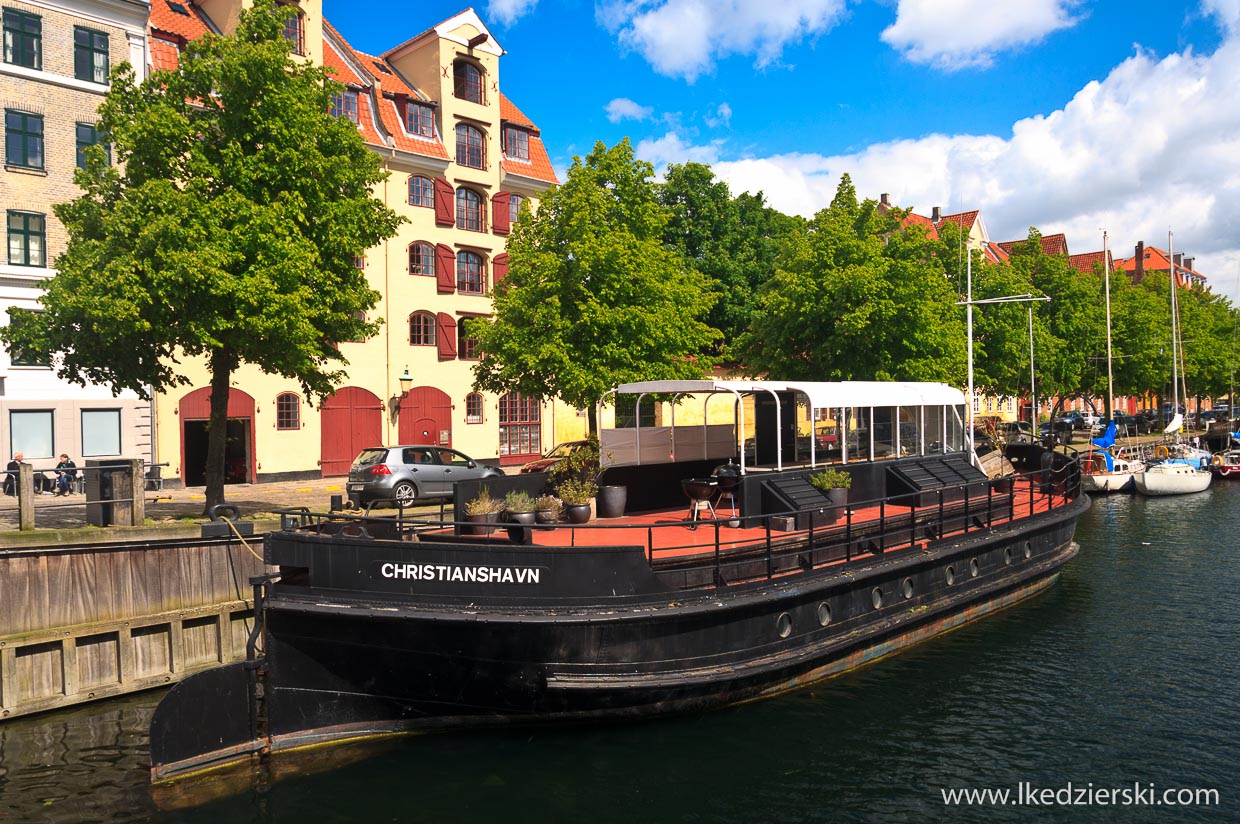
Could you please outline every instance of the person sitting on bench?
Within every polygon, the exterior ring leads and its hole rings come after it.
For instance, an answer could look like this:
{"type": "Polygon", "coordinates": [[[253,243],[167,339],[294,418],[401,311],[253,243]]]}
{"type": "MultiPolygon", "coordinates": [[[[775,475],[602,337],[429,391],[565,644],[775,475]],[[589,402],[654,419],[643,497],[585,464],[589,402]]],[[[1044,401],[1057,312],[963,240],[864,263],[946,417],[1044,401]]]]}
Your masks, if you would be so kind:
{"type": "Polygon", "coordinates": [[[59,462],[55,468],[57,474],[55,482],[55,495],[62,496],[74,491],[74,482],[77,476],[77,470],[76,465],[67,455],[62,453],[59,462]]]}

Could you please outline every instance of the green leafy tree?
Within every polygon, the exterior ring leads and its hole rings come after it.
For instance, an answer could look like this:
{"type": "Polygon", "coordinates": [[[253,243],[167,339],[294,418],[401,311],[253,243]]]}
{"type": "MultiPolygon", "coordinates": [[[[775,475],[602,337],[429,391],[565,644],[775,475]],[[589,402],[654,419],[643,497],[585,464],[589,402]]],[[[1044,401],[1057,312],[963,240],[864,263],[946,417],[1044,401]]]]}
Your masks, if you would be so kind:
{"type": "Polygon", "coordinates": [[[704,282],[717,284],[719,299],[706,318],[707,324],[722,331],[722,340],[715,353],[726,360],[731,358],[730,347],[749,326],[756,310],[756,290],[773,275],[779,251],[789,234],[805,222],[802,218],[784,215],[766,205],[763,194],[744,193],[732,199],[726,183],[716,179],[707,165],[692,163],[669,165],[664,181],[657,189],[660,202],[670,213],[664,233],[664,241],[681,252],[690,266],[702,275],[704,282]]]}
{"type": "Polygon", "coordinates": [[[604,392],[615,384],[634,380],[699,378],[711,367],[703,355],[719,336],[703,319],[716,299],[712,285],[686,265],[684,257],[662,242],[669,213],[658,203],[651,165],[635,158],[628,139],[610,148],[599,142],[585,160],[575,158],[563,184],[546,191],[536,212],[516,225],[508,244],[509,272],[495,288],[493,317],[468,321],[467,330],[477,341],[481,360],[475,367],[475,388],[496,393],[517,392],[539,399],[555,397],[590,411],[591,430],[597,426],[592,409],[604,392]]]}
{"type": "Polygon", "coordinates": [[[223,502],[227,400],[231,375],[243,362],[299,382],[307,396],[324,397],[342,377],[345,361],[333,344],[374,335],[377,325],[359,319],[378,299],[354,259],[395,232],[399,217],[370,195],[383,176],[377,156],[365,147],[353,123],[328,115],[333,94],[341,89],[322,68],[291,60],[282,28],[287,9],[277,9],[272,0],[259,0],[242,15],[235,36],[206,35],[188,44],[176,71],[158,71],[138,85],[129,66],[118,69],[100,113],[100,124],[114,148],[119,165],[107,166],[101,149],[94,149],[75,180],[85,191],[79,199],[54,207],[70,238],[43,298],[43,313],[15,312],[3,338],[11,350],[56,352],[58,376],[74,382],[100,382],[144,396],[190,382],[178,367],[182,357],[204,358],[211,374],[211,406],[206,469],[206,507],[223,502]]]}
{"type": "Polygon", "coordinates": [[[955,304],[958,299],[943,263],[946,247],[929,239],[918,228],[902,229],[899,222],[906,213],[896,210],[881,212],[873,200],[859,202],[848,174],[843,176],[831,205],[814,216],[805,229],[791,233],[776,272],[757,293],[757,311],[750,330],[738,342],[748,372],[790,379],[835,380],[941,380],[961,384],[965,370],[963,313],[955,304]]]}

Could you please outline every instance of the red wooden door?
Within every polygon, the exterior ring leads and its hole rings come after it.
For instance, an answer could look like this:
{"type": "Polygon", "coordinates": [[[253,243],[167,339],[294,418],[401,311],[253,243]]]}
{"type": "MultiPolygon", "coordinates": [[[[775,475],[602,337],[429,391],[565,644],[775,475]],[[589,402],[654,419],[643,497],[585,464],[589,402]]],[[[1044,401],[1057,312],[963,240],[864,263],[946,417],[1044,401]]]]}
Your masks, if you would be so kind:
{"type": "Polygon", "coordinates": [[[323,477],[346,475],[354,459],[364,448],[382,445],[382,404],[379,398],[369,391],[358,387],[343,387],[330,397],[326,399],[320,409],[321,435],[321,473],[323,477]]]}
{"type": "Polygon", "coordinates": [[[452,417],[452,406],[450,396],[435,387],[420,386],[410,390],[402,401],[398,422],[398,437],[402,444],[425,444],[451,447],[452,417]]]}

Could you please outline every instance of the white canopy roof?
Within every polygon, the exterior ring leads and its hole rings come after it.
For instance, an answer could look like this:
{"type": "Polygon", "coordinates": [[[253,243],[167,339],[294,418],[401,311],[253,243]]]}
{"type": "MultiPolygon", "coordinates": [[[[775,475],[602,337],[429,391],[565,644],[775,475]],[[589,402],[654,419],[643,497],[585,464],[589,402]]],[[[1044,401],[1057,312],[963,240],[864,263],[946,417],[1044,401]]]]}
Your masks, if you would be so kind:
{"type": "Polygon", "coordinates": [[[671,394],[722,392],[748,393],[793,391],[805,394],[813,408],[959,405],[966,402],[963,391],[942,383],[924,382],[847,381],[839,382],[733,380],[682,380],[648,381],[622,384],[614,391],[624,394],[658,393],[671,394]]]}

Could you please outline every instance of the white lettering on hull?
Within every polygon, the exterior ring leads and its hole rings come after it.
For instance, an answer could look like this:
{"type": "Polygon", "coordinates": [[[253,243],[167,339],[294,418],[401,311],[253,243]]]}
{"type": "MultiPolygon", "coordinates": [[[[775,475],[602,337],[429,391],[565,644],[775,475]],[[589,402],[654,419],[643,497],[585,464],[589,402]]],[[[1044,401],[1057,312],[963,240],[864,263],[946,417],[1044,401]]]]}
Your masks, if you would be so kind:
{"type": "Polygon", "coordinates": [[[494,583],[509,584],[539,584],[542,570],[538,568],[526,567],[500,567],[415,564],[405,564],[385,562],[380,565],[380,576],[390,579],[421,581],[494,583]]]}

